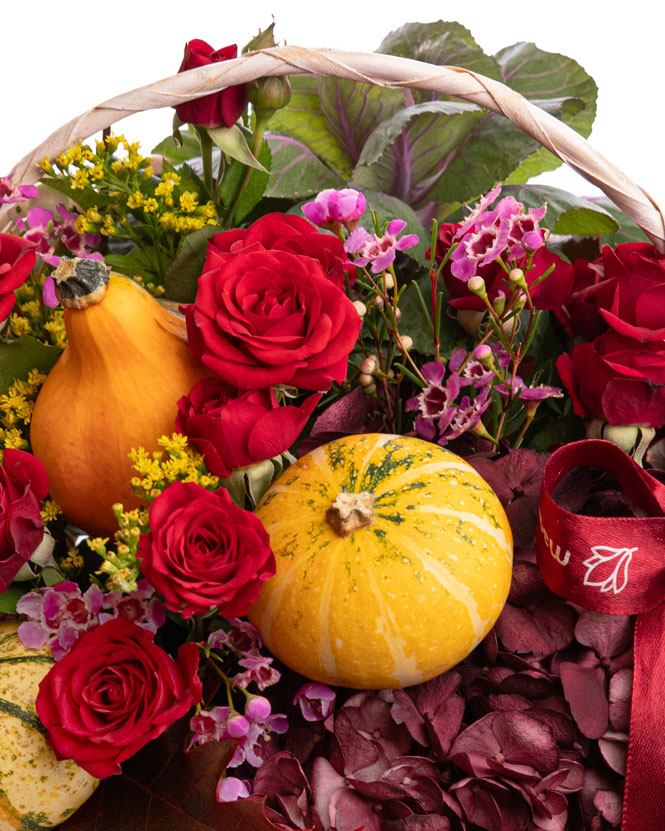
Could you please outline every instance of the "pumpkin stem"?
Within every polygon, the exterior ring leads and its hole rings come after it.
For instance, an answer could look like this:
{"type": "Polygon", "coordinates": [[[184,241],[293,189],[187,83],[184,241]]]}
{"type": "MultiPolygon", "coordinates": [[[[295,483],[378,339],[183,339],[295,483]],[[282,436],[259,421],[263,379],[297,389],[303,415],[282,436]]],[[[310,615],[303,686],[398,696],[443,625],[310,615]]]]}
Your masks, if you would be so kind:
{"type": "Polygon", "coordinates": [[[348,536],[358,529],[368,526],[376,521],[373,509],[374,496],[371,492],[365,491],[357,493],[340,492],[332,505],[326,512],[326,520],[337,534],[342,537],[348,536]]]}
{"type": "Polygon", "coordinates": [[[61,257],[59,265],[52,274],[55,284],[55,293],[62,306],[67,308],[84,309],[91,305],[101,302],[105,294],[109,280],[109,269],[102,261],[79,258],[69,258],[61,257]]]}

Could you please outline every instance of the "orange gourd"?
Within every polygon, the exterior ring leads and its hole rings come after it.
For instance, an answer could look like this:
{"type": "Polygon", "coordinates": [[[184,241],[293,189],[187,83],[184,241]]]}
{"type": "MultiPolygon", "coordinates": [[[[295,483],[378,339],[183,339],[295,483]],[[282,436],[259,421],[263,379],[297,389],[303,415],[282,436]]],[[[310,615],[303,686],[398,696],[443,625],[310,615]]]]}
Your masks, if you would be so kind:
{"type": "Polygon", "coordinates": [[[494,492],[468,463],[437,445],[416,438],[381,434],[364,434],[336,440],[299,459],[275,481],[255,510],[268,532],[277,563],[276,575],[266,582],[248,616],[272,652],[289,667],[315,681],[357,688],[394,688],[426,681],[460,662],[489,632],[505,603],[511,580],[512,534],[504,511],[494,492]]]}
{"type": "Polygon", "coordinates": [[[30,436],[33,452],[44,464],[49,477],[51,495],[73,524],[94,535],[111,536],[118,527],[111,506],[121,502],[126,510],[141,504],[133,494],[130,482],[134,472],[128,455],[132,447],[142,446],[150,451],[157,449],[157,437],[173,432],[178,399],[208,372],[190,355],[179,320],[134,281],[112,272],[109,276],[106,265],[90,260],[65,260],[54,274],[64,313],[68,344],[39,393],[32,418],[30,436]]]}

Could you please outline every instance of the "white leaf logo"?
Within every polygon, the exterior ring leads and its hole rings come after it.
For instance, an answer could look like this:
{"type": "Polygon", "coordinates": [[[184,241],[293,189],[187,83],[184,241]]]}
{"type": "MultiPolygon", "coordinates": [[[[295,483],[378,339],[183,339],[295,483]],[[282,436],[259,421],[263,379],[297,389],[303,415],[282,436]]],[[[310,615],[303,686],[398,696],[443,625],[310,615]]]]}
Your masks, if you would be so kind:
{"type": "Polygon", "coordinates": [[[583,581],[585,585],[598,586],[602,592],[613,591],[616,595],[624,589],[628,581],[628,567],[637,548],[613,548],[606,546],[595,546],[591,548],[593,556],[584,561],[583,565],[587,567],[587,572],[583,581]]]}

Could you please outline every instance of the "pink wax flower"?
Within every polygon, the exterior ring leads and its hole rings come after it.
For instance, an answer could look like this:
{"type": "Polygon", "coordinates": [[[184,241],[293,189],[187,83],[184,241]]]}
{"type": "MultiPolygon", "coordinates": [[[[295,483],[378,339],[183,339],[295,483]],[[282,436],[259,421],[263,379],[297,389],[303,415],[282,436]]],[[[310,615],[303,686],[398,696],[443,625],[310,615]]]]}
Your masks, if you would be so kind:
{"type": "Polygon", "coordinates": [[[231,802],[240,799],[247,798],[251,793],[251,783],[247,780],[242,780],[236,777],[221,777],[217,787],[216,795],[218,802],[231,802]]]}
{"type": "Polygon", "coordinates": [[[415,246],[419,240],[418,236],[414,234],[409,234],[398,240],[397,238],[406,226],[406,221],[395,219],[388,226],[383,236],[379,237],[375,234],[370,234],[364,229],[360,227],[351,232],[344,245],[344,250],[348,253],[356,253],[361,255],[354,260],[354,265],[363,267],[371,263],[371,272],[377,274],[388,268],[393,263],[398,250],[404,250],[415,246]]]}
{"type": "Polygon", "coordinates": [[[319,193],[313,202],[308,202],[302,206],[303,213],[313,224],[326,228],[335,229],[338,223],[345,225],[349,230],[353,230],[366,208],[366,200],[363,194],[352,189],[348,188],[343,190],[327,189],[319,193]]]}
{"type": "Polygon", "coordinates": [[[35,198],[39,195],[39,191],[35,186],[29,185],[23,185],[13,186],[10,175],[5,177],[0,177],[0,204],[13,204],[23,202],[29,199],[35,198]]]}

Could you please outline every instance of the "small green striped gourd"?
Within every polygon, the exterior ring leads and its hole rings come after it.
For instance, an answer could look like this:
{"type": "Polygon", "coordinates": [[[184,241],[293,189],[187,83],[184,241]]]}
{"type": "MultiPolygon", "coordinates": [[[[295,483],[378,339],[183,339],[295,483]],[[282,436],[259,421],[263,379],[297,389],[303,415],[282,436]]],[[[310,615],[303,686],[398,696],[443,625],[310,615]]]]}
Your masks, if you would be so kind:
{"type": "Polygon", "coordinates": [[[416,438],[381,434],[365,434],[336,440],[299,459],[280,476],[263,497],[256,511],[270,536],[277,563],[276,575],[266,582],[248,616],[272,652],[286,665],[308,678],[325,683],[363,689],[401,687],[423,682],[451,668],[466,656],[491,629],[508,596],[512,564],[512,534],[504,511],[494,492],[467,462],[439,446],[416,438]]]}
{"type": "Polygon", "coordinates": [[[17,634],[18,622],[3,620],[0,624],[0,831],[35,831],[56,826],[73,813],[94,791],[99,782],[70,760],[58,761],[46,740],[44,728],[37,716],[34,705],[40,682],[54,663],[48,649],[35,650],[24,647],[17,634]]]}

